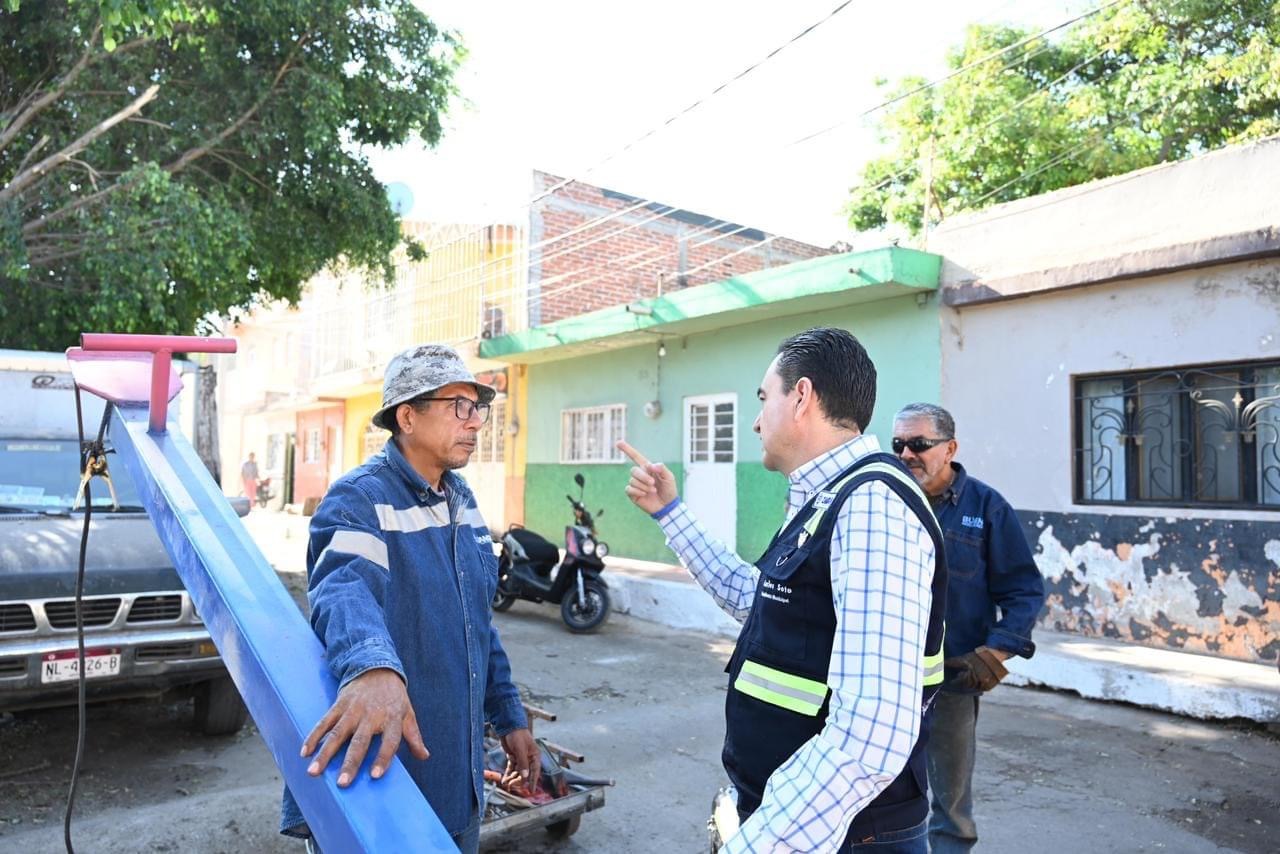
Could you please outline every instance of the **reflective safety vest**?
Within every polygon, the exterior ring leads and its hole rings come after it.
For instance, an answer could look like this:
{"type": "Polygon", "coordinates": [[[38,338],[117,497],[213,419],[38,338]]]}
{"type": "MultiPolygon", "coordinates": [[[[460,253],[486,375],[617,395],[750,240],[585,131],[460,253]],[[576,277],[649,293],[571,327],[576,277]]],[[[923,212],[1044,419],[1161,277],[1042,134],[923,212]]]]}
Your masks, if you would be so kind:
{"type": "MultiPolygon", "coordinates": [[[[943,617],[946,599],[946,572],[943,537],[926,497],[906,467],[893,455],[878,453],[864,456],[825,489],[817,493],[774,538],[756,565],[760,573],[754,603],[726,670],[731,678],[726,700],[726,738],[722,757],[727,773],[739,792],[739,809],[746,814],[758,809],[768,777],[825,725],[829,706],[828,670],[836,626],[829,553],[831,537],[838,511],[854,490],[873,480],[882,482],[905,502],[929,532],[935,551],[931,606],[922,667],[924,679],[920,735],[903,770],[878,797],[855,817],[844,845],[875,840],[877,835],[918,825],[928,813],[925,749],[931,703],[943,679],[943,617]]],[[[859,572],[855,563],[847,571],[859,572]]]]}

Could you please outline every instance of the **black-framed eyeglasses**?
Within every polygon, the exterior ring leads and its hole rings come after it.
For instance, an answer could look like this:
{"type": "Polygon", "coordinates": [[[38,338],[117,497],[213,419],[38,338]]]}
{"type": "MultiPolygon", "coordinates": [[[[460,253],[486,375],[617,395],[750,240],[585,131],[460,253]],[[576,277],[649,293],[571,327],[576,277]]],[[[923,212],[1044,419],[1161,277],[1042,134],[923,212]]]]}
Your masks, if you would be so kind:
{"type": "Polygon", "coordinates": [[[444,397],[421,396],[414,399],[415,402],[438,401],[452,401],[454,405],[454,411],[457,418],[463,421],[469,420],[473,414],[477,415],[482,424],[488,422],[491,414],[491,403],[478,402],[464,396],[444,397]]]}
{"type": "Polygon", "coordinates": [[[909,449],[917,456],[938,445],[948,442],[950,438],[929,439],[922,436],[917,436],[907,439],[893,438],[891,442],[892,450],[895,455],[901,456],[904,450],[909,449]]]}

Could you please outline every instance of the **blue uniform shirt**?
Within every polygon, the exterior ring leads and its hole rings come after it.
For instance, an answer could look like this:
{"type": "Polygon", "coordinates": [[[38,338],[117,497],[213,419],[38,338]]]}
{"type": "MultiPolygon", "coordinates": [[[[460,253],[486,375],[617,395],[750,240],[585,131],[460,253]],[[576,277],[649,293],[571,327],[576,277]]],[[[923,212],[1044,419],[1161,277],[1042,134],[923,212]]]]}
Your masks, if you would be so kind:
{"type": "MultiPolygon", "coordinates": [[[[1029,658],[1035,651],[1031,633],[1044,601],[1044,584],[1018,517],[1005,499],[995,489],[968,475],[962,465],[953,461],[954,479],[949,488],[934,501],[934,510],[944,533],[948,574],[948,587],[944,651],[947,658],[963,655],[983,645],[1029,658]]],[[[959,693],[979,693],[953,687],[949,678],[943,689],[959,693]]]]}
{"type": "MultiPolygon", "coordinates": [[[[497,582],[497,564],[490,533],[463,478],[446,471],[439,493],[409,464],[393,441],[369,461],[340,478],[329,489],[312,520],[307,560],[312,626],[324,644],[329,665],[341,687],[371,668],[389,668],[404,679],[430,758],[417,761],[402,742],[397,754],[450,835],[464,830],[483,799],[483,724],[488,719],[500,735],[528,726],[518,692],[511,680],[509,662],[491,620],[490,604],[497,582]]],[[[290,835],[309,835],[301,811],[286,788],[280,829],[290,835]]]]}

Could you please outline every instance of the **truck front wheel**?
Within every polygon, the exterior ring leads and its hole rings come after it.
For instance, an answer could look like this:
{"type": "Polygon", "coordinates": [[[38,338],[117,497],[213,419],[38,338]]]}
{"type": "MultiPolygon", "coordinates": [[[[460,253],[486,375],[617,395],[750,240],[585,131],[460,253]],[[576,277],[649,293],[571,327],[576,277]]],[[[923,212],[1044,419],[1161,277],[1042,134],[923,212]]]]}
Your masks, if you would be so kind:
{"type": "Polygon", "coordinates": [[[196,728],[206,735],[215,736],[233,734],[241,729],[248,717],[248,713],[239,693],[230,677],[223,676],[198,685],[195,690],[194,699],[194,721],[196,728]]]}

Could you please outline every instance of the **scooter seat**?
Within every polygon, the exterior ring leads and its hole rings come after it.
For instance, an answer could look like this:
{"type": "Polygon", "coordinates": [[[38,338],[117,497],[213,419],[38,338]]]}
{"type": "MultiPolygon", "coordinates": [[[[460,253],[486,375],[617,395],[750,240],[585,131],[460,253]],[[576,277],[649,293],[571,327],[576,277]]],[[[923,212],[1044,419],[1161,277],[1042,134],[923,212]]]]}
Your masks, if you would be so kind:
{"type": "Polygon", "coordinates": [[[550,567],[559,562],[559,550],[554,544],[532,531],[522,528],[514,528],[509,533],[525,552],[531,563],[539,565],[538,572],[544,575],[548,573],[550,567]],[[543,570],[541,565],[547,565],[547,569],[543,570]]]}

